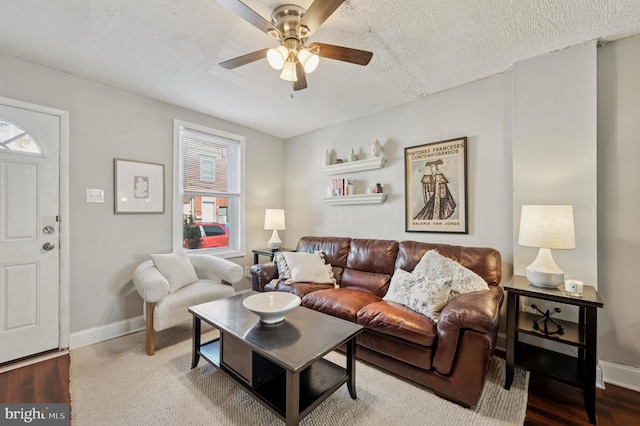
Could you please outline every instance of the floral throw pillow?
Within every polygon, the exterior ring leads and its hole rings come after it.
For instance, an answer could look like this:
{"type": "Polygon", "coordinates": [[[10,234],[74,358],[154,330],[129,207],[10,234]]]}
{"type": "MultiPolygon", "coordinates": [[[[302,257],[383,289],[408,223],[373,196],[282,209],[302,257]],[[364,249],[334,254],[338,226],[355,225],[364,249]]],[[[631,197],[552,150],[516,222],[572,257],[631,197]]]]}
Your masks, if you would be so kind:
{"type": "Polygon", "coordinates": [[[446,277],[430,280],[423,275],[408,272],[398,268],[393,274],[389,288],[382,300],[399,303],[417,312],[427,316],[436,321],[440,312],[446,305],[450,299],[451,279],[446,277]]]}
{"type": "Polygon", "coordinates": [[[451,291],[451,299],[470,292],[490,289],[485,280],[474,272],[466,268],[459,263],[453,260],[441,255],[436,250],[430,250],[425,253],[420,261],[413,270],[414,274],[424,275],[428,279],[432,280],[444,277],[450,277],[452,282],[451,291]]]}

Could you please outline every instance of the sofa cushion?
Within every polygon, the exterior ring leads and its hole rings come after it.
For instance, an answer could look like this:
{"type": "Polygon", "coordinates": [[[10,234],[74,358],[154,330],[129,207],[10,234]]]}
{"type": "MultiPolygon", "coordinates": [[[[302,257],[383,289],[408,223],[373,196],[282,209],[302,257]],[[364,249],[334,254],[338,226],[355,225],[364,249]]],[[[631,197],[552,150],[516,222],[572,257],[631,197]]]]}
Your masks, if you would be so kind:
{"type": "Polygon", "coordinates": [[[363,307],[371,303],[380,301],[381,297],[375,295],[370,293],[358,290],[342,288],[321,290],[310,292],[302,298],[302,306],[350,321],[355,322],[357,312],[363,307]]]}
{"type": "Polygon", "coordinates": [[[151,254],[150,256],[155,266],[166,279],[169,283],[169,293],[173,293],[183,287],[198,281],[198,277],[193,266],[184,251],[167,254],[151,254]]]}
{"type": "Polygon", "coordinates": [[[302,299],[305,295],[314,291],[334,288],[333,284],[302,283],[288,283],[275,279],[265,285],[264,288],[265,291],[282,291],[291,293],[296,295],[302,299]]]}
{"type": "Polygon", "coordinates": [[[398,338],[410,341],[420,345],[429,347],[433,345],[437,335],[437,327],[435,322],[426,316],[416,312],[401,304],[394,302],[388,302],[383,300],[371,303],[363,307],[357,312],[356,319],[357,323],[377,332],[394,336],[398,338]]]}

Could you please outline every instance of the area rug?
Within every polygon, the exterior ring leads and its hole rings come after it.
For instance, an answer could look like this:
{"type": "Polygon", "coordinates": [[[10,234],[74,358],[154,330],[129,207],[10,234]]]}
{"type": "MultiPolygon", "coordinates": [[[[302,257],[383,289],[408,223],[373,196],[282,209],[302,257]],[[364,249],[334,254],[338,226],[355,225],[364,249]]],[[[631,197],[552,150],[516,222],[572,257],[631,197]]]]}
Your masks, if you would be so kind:
{"type": "MultiPolygon", "coordinates": [[[[196,369],[191,369],[191,350],[190,327],[185,325],[157,334],[156,355],[150,358],[144,350],[144,332],[137,333],[72,350],[70,372],[71,424],[80,426],[117,425],[236,425],[249,426],[283,425],[282,421],[254,399],[224,374],[201,358],[196,369]]],[[[504,360],[494,357],[481,399],[475,408],[467,409],[436,396],[426,388],[396,377],[359,360],[356,367],[358,400],[352,400],[345,384],[300,422],[303,426],[353,425],[521,425],[524,421],[527,402],[528,373],[516,368],[512,389],[504,390],[504,360]]],[[[326,358],[344,366],[344,355],[333,352],[326,358]]],[[[213,338],[217,332],[210,329],[205,338],[213,338]]]]}

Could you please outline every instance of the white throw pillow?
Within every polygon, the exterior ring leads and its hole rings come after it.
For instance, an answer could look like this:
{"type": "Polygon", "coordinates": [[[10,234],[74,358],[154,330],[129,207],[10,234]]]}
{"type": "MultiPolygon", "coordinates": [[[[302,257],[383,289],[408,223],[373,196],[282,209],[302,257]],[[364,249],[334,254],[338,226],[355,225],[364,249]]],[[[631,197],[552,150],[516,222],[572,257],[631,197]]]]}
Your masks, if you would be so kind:
{"type": "Polygon", "coordinates": [[[446,305],[450,299],[451,279],[446,277],[430,280],[423,275],[408,272],[397,268],[392,277],[389,288],[382,300],[399,303],[415,311],[431,318],[436,322],[440,312],[446,305]]]}
{"type": "Polygon", "coordinates": [[[337,284],[330,264],[326,264],[322,253],[318,252],[314,253],[302,252],[282,252],[276,254],[276,261],[279,269],[280,279],[284,279],[286,283],[298,282],[319,283],[330,283],[337,284]]]}
{"type": "Polygon", "coordinates": [[[150,255],[156,267],[167,280],[170,286],[169,293],[172,293],[189,284],[196,282],[198,279],[194,268],[184,251],[168,254],[152,254],[150,255]]]}
{"type": "Polygon", "coordinates": [[[453,260],[441,255],[436,250],[430,250],[425,253],[420,261],[413,270],[413,273],[423,275],[432,280],[444,277],[450,277],[452,282],[451,291],[451,299],[463,294],[475,291],[485,290],[489,289],[488,285],[485,280],[474,272],[466,268],[459,263],[453,260]]]}

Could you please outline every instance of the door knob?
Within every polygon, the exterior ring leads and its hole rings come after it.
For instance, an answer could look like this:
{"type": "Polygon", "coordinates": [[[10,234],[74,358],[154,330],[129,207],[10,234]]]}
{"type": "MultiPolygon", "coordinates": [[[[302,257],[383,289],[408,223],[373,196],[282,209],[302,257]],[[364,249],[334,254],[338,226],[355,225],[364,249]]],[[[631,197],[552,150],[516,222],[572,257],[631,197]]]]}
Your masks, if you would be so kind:
{"type": "Polygon", "coordinates": [[[45,244],[44,242],[43,248],[44,250],[49,251],[55,248],[55,244],[50,242],[46,242],[45,244]]]}
{"type": "Polygon", "coordinates": [[[54,233],[55,229],[53,226],[48,225],[43,228],[43,232],[46,234],[50,234],[54,233]]]}

